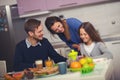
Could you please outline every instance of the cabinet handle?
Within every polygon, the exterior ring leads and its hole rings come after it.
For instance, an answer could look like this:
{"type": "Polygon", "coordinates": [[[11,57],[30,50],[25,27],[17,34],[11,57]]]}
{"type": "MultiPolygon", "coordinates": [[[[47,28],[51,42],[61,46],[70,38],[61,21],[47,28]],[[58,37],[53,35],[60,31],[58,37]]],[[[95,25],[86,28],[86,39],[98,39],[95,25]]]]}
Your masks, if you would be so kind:
{"type": "Polygon", "coordinates": [[[65,7],[73,5],[76,5],[78,3],[68,3],[70,4],[65,4],[59,6],[61,7],[65,7]]]}
{"type": "Polygon", "coordinates": [[[115,43],[111,43],[114,44],[120,44],[120,42],[113,42],[115,43]]]}

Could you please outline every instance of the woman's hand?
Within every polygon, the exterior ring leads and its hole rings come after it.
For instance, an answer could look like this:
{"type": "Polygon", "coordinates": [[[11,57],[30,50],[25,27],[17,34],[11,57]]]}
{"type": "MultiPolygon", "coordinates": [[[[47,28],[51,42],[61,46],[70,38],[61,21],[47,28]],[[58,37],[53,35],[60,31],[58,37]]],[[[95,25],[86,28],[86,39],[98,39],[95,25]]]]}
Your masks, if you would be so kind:
{"type": "Polygon", "coordinates": [[[73,44],[72,47],[78,49],[76,50],[80,51],[80,44],[73,44]]]}

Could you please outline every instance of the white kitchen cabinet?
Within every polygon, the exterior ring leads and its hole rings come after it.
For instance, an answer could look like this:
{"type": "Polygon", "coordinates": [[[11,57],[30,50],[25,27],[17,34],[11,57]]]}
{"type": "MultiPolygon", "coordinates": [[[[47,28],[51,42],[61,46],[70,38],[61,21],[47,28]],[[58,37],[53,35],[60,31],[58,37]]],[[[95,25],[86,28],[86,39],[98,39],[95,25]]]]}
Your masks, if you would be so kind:
{"type": "Polygon", "coordinates": [[[46,0],[17,0],[18,8],[19,13],[20,15],[27,14],[33,12],[43,11],[47,10],[46,4],[46,0]]]}
{"type": "Polygon", "coordinates": [[[120,72],[120,40],[115,41],[105,42],[107,47],[108,47],[108,48],[112,53],[114,58],[113,59],[114,73],[114,80],[120,80],[120,74],[119,76],[120,72]]]}

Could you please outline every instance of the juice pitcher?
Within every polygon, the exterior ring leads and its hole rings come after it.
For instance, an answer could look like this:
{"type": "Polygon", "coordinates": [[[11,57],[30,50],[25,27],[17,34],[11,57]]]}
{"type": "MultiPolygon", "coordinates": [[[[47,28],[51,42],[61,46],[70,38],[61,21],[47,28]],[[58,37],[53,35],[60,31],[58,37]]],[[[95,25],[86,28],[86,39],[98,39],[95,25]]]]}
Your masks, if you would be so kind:
{"type": "Polygon", "coordinates": [[[68,54],[68,58],[71,60],[75,61],[77,59],[78,53],[78,52],[74,50],[70,50],[72,51],[68,54]]]}

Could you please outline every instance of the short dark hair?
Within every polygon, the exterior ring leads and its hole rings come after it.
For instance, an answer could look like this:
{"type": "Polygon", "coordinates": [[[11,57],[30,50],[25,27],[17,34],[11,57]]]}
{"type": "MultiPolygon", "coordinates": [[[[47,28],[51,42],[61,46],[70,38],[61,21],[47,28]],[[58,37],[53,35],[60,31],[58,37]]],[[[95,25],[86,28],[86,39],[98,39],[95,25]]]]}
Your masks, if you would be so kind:
{"type": "Polygon", "coordinates": [[[27,34],[30,30],[31,31],[34,32],[36,27],[37,29],[38,27],[41,23],[41,21],[39,20],[34,19],[30,19],[26,21],[24,25],[24,28],[27,34]]]}
{"type": "Polygon", "coordinates": [[[55,16],[49,16],[51,17],[47,17],[45,21],[45,25],[50,32],[54,34],[56,33],[52,30],[51,31],[51,26],[56,22],[61,22],[59,23],[63,24],[61,19],[59,17],[55,16]]]}

